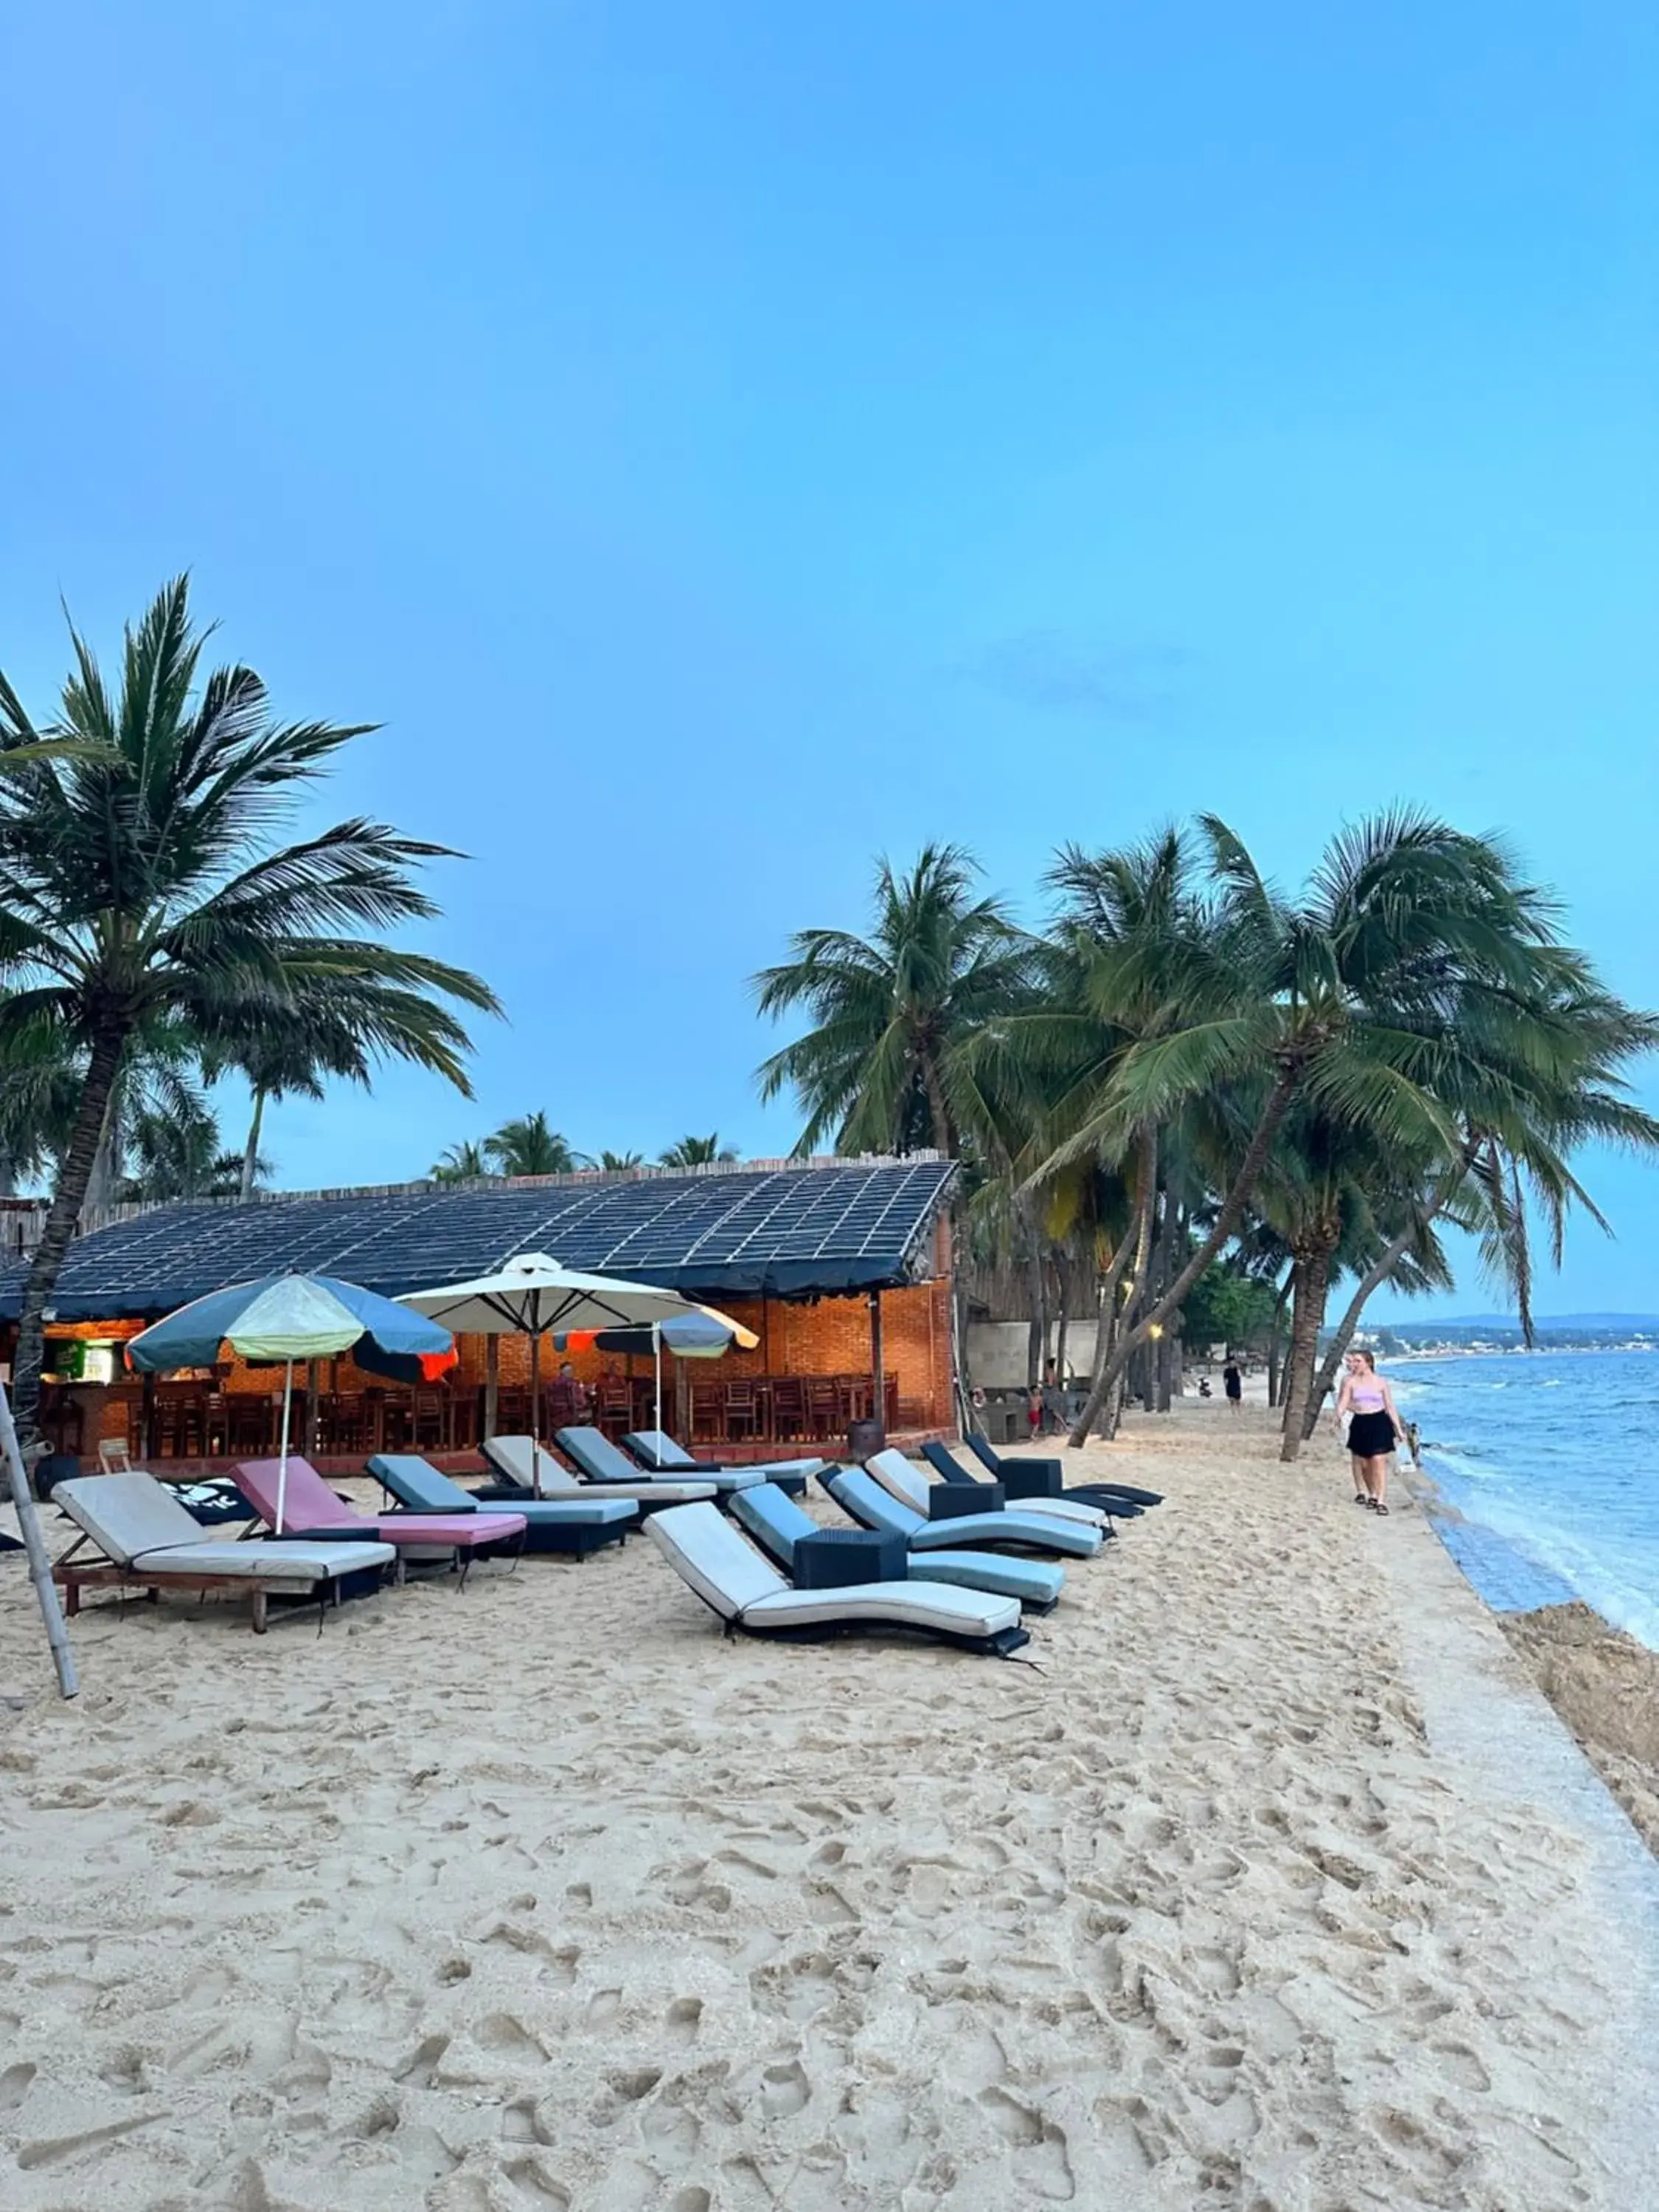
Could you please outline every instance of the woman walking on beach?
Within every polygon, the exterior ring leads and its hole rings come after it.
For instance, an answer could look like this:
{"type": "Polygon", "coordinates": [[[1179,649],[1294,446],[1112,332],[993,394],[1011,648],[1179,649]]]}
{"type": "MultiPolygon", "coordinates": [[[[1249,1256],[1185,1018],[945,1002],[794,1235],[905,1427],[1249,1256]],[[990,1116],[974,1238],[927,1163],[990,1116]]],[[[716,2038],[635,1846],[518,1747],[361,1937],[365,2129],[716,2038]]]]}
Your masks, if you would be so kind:
{"type": "Polygon", "coordinates": [[[1406,1433],[1396,1413],[1389,1382],[1376,1374],[1374,1356],[1368,1351],[1355,1351],[1346,1354],[1345,1376],[1338,1395],[1334,1418],[1335,1431],[1340,1438],[1342,1415],[1351,1414],[1347,1441],[1356,1484],[1355,1502],[1386,1516],[1386,1489],[1390,1464],[1397,1444],[1406,1433]]]}
{"type": "Polygon", "coordinates": [[[1224,1389],[1230,1413],[1238,1413],[1242,1408],[1242,1376],[1236,1361],[1230,1358],[1224,1366],[1223,1372],[1224,1389]]]}

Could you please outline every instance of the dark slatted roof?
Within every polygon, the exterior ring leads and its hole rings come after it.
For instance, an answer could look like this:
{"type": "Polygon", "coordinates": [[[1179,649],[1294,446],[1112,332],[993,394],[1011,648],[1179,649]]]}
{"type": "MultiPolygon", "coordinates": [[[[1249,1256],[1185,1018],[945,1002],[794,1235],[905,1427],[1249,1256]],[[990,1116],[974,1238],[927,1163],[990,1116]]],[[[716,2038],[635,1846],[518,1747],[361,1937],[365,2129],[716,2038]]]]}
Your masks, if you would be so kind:
{"type": "MultiPolygon", "coordinates": [[[[484,1274],[519,1251],[538,1250],[574,1268],[660,1284],[709,1301],[761,1294],[799,1297],[895,1286],[927,1272],[929,1228],[954,1169],[949,1161],[924,1158],[884,1163],[790,1164],[676,1176],[557,1178],[453,1188],[423,1185],[383,1191],[269,1198],[246,1204],[198,1202],[155,1209],[84,1236],[72,1247],[52,1305],[59,1321],[152,1317],[229,1284],[287,1269],[329,1273],[389,1296],[484,1274]]],[[[23,1268],[0,1273],[0,1317],[18,1313],[23,1268]]]]}

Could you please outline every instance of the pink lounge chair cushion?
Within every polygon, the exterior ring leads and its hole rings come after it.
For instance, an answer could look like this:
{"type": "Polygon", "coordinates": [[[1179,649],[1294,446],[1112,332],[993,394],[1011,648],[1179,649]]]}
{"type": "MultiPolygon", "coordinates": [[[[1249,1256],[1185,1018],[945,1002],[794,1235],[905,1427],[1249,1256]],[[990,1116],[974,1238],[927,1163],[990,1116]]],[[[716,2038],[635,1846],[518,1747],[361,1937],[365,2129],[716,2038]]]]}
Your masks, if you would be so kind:
{"type": "MultiPolygon", "coordinates": [[[[289,1458],[283,1507],[283,1534],[329,1530],[404,1547],[439,1546],[470,1549],[499,1542],[524,1530],[525,1516],[517,1513],[359,1516],[342,1502],[307,1461],[289,1458]]],[[[239,1488],[267,1522],[275,1528],[281,1462],[266,1460],[239,1463],[235,1479],[239,1488]]]]}

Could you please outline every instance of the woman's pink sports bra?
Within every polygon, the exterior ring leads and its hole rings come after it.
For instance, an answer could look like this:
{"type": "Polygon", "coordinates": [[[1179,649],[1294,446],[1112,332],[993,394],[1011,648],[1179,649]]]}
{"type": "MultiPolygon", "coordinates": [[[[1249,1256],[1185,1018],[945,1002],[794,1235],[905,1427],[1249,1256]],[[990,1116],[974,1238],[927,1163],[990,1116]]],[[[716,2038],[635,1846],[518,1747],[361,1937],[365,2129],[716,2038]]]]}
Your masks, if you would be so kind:
{"type": "Polygon", "coordinates": [[[1372,1413],[1383,1411],[1386,1402],[1384,1393],[1379,1385],[1370,1383],[1365,1385],[1356,1384],[1351,1394],[1351,1401],[1354,1410],[1362,1413],[1372,1413]]]}

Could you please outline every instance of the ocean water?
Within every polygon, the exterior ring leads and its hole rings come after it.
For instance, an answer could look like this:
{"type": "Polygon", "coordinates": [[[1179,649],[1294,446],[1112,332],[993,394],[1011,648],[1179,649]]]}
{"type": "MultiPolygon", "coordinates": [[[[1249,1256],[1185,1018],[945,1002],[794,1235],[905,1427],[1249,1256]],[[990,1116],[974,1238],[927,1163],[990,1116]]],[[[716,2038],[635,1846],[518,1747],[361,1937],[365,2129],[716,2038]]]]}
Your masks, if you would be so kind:
{"type": "Polygon", "coordinates": [[[1471,1583],[1498,1610],[1521,1610],[1579,1597],[1613,1623],[1659,1650],[1659,1351],[1484,1355],[1385,1364],[1402,1418],[1419,1425],[1424,1465],[1440,1494],[1437,1529],[1471,1583]]]}

